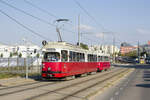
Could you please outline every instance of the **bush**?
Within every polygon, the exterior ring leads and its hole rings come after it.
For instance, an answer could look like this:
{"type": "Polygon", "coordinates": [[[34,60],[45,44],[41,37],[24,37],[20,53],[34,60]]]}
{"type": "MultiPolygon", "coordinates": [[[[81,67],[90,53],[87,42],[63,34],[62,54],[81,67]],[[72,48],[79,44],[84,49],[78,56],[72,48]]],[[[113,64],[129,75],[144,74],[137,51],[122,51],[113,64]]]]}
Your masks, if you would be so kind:
{"type": "Polygon", "coordinates": [[[38,58],[39,58],[40,54],[39,53],[35,56],[38,58]]]}
{"type": "Polygon", "coordinates": [[[14,56],[13,55],[10,51],[10,57],[14,56]]]}
{"type": "Polygon", "coordinates": [[[22,56],[21,52],[19,55],[19,58],[23,57],[22,56]]]}
{"type": "Polygon", "coordinates": [[[1,53],[0,57],[3,58],[3,53],[1,53]]]}

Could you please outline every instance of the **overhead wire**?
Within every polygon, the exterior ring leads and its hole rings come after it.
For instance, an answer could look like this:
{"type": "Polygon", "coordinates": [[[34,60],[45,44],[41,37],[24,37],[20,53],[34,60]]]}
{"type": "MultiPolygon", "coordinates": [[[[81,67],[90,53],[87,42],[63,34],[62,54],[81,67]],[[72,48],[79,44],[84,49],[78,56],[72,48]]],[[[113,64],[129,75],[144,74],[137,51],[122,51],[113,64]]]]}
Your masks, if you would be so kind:
{"type": "Polygon", "coordinates": [[[98,23],[98,21],[85,9],[77,0],[73,0],[78,6],[80,9],[84,11],[87,15],[88,16],[99,26],[105,31],[108,33],[108,32],[112,34],[114,38],[115,36],[114,32],[110,31],[103,26],[102,24],[98,23]]]}
{"type": "MultiPolygon", "coordinates": [[[[51,13],[40,7],[34,4],[30,1],[26,0],[23,0],[24,2],[37,9],[49,15],[50,16],[57,18],[58,18],[58,17],[51,13]]],[[[74,26],[71,24],[70,24],[70,25],[74,26]]],[[[69,24],[68,22],[67,24],[69,24]]],[[[72,33],[73,33],[73,32],[72,31],[72,33]]],[[[91,41],[92,41],[92,40],[91,39],[91,41]]]]}
{"type": "Polygon", "coordinates": [[[102,24],[98,23],[96,19],[83,7],[77,0],[73,0],[79,7],[81,9],[94,21],[98,26],[102,27],[103,30],[105,30],[104,26],[102,24]]]}
{"type": "MultiPolygon", "coordinates": [[[[25,3],[33,7],[34,8],[35,8],[44,13],[49,15],[49,16],[53,17],[57,19],[61,19],[60,18],[46,10],[32,3],[31,1],[27,0],[23,0],[25,3]]],[[[71,26],[75,26],[74,25],[70,23],[65,23],[71,25],[71,26]]]]}
{"type": "Polygon", "coordinates": [[[39,10],[49,15],[50,16],[57,18],[59,18],[57,16],[53,14],[42,8],[34,4],[27,0],[23,0],[24,2],[39,10]]]}
{"type": "MultiPolygon", "coordinates": [[[[54,27],[55,27],[57,26],[45,20],[35,16],[27,12],[16,7],[2,0],[0,0],[0,2],[16,10],[25,14],[29,16],[42,22],[46,24],[50,25],[54,27]]],[[[75,32],[65,29],[63,30],[67,32],[75,33],[75,32]]]]}
{"type": "Polygon", "coordinates": [[[21,26],[25,29],[29,31],[35,35],[36,35],[43,39],[49,40],[52,41],[46,37],[45,37],[38,33],[34,31],[28,27],[24,25],[14,18],[8,15],[7,13],[0,9],[0,13],[1,13],[6,16],[10,19],[14,21],[16,23],[21,26]]]}
{"type": "MultiPolygon", "coordinates": [[[[40,18],[35,16],[25,11],[20,9],[2,0],[0,0],[0,2],[18,11],[23,13],[46,24],[48,24],[54,27],[56,27],[56,25],[52,24],[40,18]]],[[[19,21],[17,21],[18,24],[19,24],[25,28],[33,32],[32,33],[37,33],[27,27],[26,26],[20,23],[19,21]],[[19,22],[19,23],[18,22],[19,22]]],[[[76,32],[70,31],[71,30],[63,29],[65,31],[67,32],[75,33],[76,32]]],[[[47,12],[44,9],[41,9],[38,7],[38,9],[40,9],[41,11],[44,11],[46,14],[47,12]]],[[[54,15],[53,17],[58,17],[54,15]]],[[[37,8],[37,6],[35,6],[37,8]]],[[[27,1],[27,0],[24,1],[27,1]]],[[[50,15],[50,12],[49,15],[50,15]]],[[[16,21],[15,21],[16,22],[16,21]]],[[[43,36],[42,37],[43,37],[43,36]]]]}

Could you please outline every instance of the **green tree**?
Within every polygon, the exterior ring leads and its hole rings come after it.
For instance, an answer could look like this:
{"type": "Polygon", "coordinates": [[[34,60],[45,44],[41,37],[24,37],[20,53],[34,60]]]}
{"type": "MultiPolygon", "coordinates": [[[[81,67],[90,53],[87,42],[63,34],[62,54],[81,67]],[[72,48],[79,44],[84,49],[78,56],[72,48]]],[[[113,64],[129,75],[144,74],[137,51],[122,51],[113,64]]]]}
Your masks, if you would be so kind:
{"type": "Polygon", "coordinates": [[[40,56],[39,52],[36,56],[38,59],[40,56]]]}
{"type": "Polygon", "coordinates": [[[14,56],[13,55],[11,51],[10,53],[10,57],[14,56]]]}
{"type": "Polygon", "coordinates": [[[121,52],[119,50],[118,56],[121,56],[121,52]]]}
{"type": "Polygon", "coordinates": [[[133,58],[137,58],[137,51],[135,50],[136,51],[132,51],[121,56],[125,56],[133,58]]]}
{"type": "Polygon", "coordinates": [[[80,47],[84,49],[89,50],[88,45],[81,43],[80,42],[80,47]]]}
{"type": "Polygon", "coordinates": [[[3,53],[1,53],[0,57],[3,58],[3,53]]]}
{"type": "Polygon", "coordinates": [[[22,53],[20,53],[19,56],[20,59],[22,57],[22,53]]]}
{"type": "Polygon", "coordinates": [[[13,55],[16,56],[18,55],[18,52],[14,52],[13,55]]]}

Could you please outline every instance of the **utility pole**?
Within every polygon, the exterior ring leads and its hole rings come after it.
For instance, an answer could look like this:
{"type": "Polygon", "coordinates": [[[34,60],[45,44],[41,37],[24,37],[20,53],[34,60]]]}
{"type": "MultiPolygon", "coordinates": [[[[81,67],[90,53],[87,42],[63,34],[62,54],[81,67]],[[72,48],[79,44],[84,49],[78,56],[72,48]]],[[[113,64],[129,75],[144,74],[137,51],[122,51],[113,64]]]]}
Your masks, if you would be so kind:
{"type": "Polygon", "coordinates": [[[140,64],[140,51],[139,44],[139,40],[138,42],[138,61],[140,64]]]}
{"type": "Polygon", "coordinates": [[[23,39],[23,40],[25,44],[24,44],[26,47],[26,62],[25,60],[26,66],[25,65],[26,69],[25,71],[26,73],[26,79],[28,79],[28,75],[29,69],[28,70],[29,66],[28,64],[29,60],[29,47],[28,43],[26,39],[23,39]]]}
{"type": "Polygon", "coordinates": [[[80,47],[80,13],[78,16],[78,44],[80,47]]]}
{"type": "Polygon", "coordinates": [[[113,61],[115,64],[115,37],[113,35],[113,61]]]}
{"type": "MultiPolygon", "coordinates": [[[[28,62],[29,62],[29,57],[28,57],[29,56],[29,51],[27,47],[27,57],[26,57],[26,79],[28,79],[28,73],[29,73],[29,69],[28,68],[29,68],[28,62]]],[[[28,46],[27,46],[28,47],[28,46]]]]}

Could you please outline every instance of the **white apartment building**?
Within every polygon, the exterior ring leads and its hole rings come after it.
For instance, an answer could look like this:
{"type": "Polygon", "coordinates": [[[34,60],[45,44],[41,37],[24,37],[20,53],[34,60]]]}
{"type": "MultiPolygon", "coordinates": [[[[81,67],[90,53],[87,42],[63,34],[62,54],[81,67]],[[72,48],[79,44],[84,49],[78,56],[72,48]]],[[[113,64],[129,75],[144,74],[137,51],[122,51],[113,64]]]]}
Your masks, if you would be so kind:
{"type": "Polygon", "coordinates": [[[110,45],[93,45],[88,48],[91,50],[99,50],[104,53],[112,54],[115,53],[119,53],[120,49],[116,46],[110,45]]]}
{"type": "Polygon", "coordinates": [[[22,56],[20,57],[26,58],[27,56],[34,57],[38,54],[41,55],[41,48],[39,46],[29,43],[28,44],[16,45],[10,45],[0,44],[0,57],[6,58],[10,57],[11,53],[12,55],[12,57],[16,57],[18,56],[14,54],[16,53],[19,55],[20,53],[22,56]]]}
{"type": "Polygon", "coordinates": [[[0,57],[5,57],[5,58],[9,57],[10,53],[9,54],[10,50],[10,49],[8,45],[2,44],[0,42],[0,57]]]}
{"type": "Polygon", "coordinates": [[[28,44],[24,45],[18,45],[17,47],[17,51],[19,55],[21,53],[23,58],[26,58],[27,56],[34,57],[38,54],[42,55],[41,54],[41,48],[39,46],[32,44],[28,44]]]}

